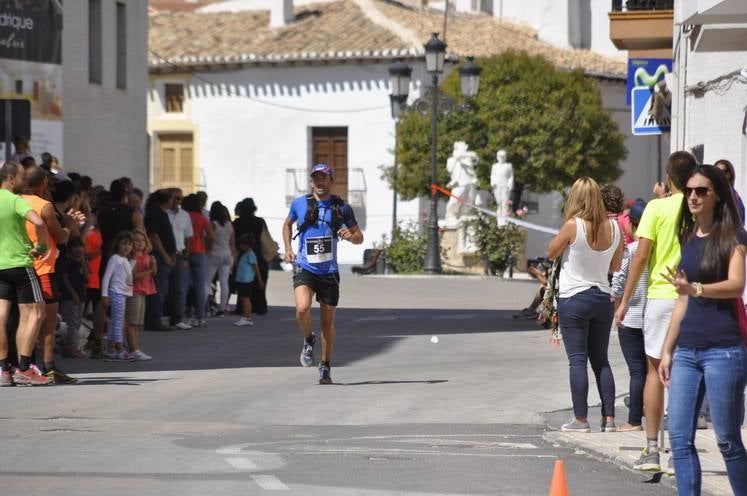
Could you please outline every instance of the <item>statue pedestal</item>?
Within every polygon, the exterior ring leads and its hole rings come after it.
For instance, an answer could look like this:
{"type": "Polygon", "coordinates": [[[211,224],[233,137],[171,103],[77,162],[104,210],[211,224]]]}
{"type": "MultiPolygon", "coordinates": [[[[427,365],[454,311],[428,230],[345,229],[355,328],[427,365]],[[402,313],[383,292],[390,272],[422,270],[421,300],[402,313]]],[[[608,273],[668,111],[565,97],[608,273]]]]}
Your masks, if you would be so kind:
{"type": "MultiPolygon", "coordinates": [[[[452,271],[465,272],[480,274],[484,272],[483,264],[481,256],[477,252],[477,247],[470,232],[473,229],[462,226],[456,227],[442,227],[441,247],[443,255],[442,259],[443,261],[444,269],[452,271]]],[[[460,220],[464,220],[463,216],[460,220]]]]}

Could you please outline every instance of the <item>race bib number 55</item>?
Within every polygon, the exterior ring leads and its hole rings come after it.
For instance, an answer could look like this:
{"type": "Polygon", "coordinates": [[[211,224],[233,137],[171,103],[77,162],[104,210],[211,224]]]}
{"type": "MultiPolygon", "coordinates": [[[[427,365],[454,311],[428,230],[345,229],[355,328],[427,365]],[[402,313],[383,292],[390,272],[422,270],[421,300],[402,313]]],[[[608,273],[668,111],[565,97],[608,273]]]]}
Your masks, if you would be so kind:
{"type": "Polygon", "coordinates": [[[315,237],[306,239],[306,256],[308,263],[316,264],[330,261],[333,259],[332,246],[332,236],[327,236],[325,237],[315,237]]]}

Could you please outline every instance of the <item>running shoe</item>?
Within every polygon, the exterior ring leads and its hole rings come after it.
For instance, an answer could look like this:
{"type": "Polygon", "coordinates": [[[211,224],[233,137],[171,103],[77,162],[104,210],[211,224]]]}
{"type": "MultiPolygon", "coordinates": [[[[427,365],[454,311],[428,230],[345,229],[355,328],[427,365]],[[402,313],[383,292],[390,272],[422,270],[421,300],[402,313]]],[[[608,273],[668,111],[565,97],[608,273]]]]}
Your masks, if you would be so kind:
{"type": "Polygon", "coordinates": [[[238,321],[234,322],[235,327],[236,326],[253,326],[254,324],[253,320],[250,318],[241,317],[238,321]]]}
{"type": "Polygon", "coordinates": [[[330,366],[325,364],[319,364],[319,384],[325,385],[326,384],[332,384],[332,382],[330,370],[330,366]]]}
{"type": "Polygon", "coordinates": [[[56,368],[46,371],[45,376],[51,379],[53,383],[58,385],[73,384],[77,383],[78,379],[70,376],[66,374],[62,371],[56,368]]]}
{"type": "Polygon", "coordinates": [[[51,378],[43,375],[35,365],[31,365],[26,371],[21,371],[20,369],[16,369],[13,375],[13,382],[19,386],[38,386],[49,385],[53,383],[51,378]]]}
{"type": "Polygon", "coordinates": [[[201,327],[205,327],[207,325],[207,321],[199,319],[194,318],[189,321],[189,325],[192,327],[197,327],[197,328],[201,327]]]}
{"type": "Polygon", "coordinates": [[[12,377],[10,370],[2,370],[1,374],[0,375],[0,387],[5,387],[14,385],[12,377]]]}
{"type": "Polygon", "coordinates": [[[314,361],[313,350],[313,346],[316,340],[312,338],[310,342],[305,340],[302,349],[300,356],[300,362],[303,367],[309,367],[313,365],[314,361]]]}
{"type": "Polygon", "coordinates": [[[180,330],[187,330],[192,329],[192,326],[185,322],[181,321],[181,322],[176,323],[173,327],[180,330]]]}
{"type": "Polygon", "coordinates": [[[140,350],[137,350],[129,354],[130,358],[131,357],[136,361],[148,361],[153,360],[151,356],[145,353],[140,350]]]}
{"type": "Polygon", "coordinates": [[[637,461],[633,465],[633,469],[637,470],[646,471],[659,472],[661,471],[660,460],[660,455],[658,451],[651,453],[649,452],[648,448],[644,448],[641,455],[637,461]]]}
{"type": "Polygon", "coordinates": [[[673,458],[674,457],[670,456],[667,461],[666,467],[665,470],[666,475],[670,476],[674,476],[675,474],[675,470],[674,465],[673,458]]]}

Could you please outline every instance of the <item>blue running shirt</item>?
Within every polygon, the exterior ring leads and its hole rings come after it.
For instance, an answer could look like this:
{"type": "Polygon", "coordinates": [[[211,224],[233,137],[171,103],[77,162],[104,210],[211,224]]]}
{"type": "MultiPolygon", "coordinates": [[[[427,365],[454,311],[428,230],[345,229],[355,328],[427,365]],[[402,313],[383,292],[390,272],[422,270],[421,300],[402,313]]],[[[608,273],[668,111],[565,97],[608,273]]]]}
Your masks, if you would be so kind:
{"type": "MultiPolygon", "coordinates": [[[[309,226],[297,236],[299,240],[296,262],[298,266],[316,275],[327,275],[339,272],[337,261],[337,247],[338,237],[331,229],[332,217],[332,199],[317,202],[318,210],[317,222],[309,226]]],[[[306,196],[293,199],[288,217],[299,226],[304,223],[307,207],[306,196]]],[[[349,228],[357,225],[353,210],[347,202],[343,202],[341,209],[341,214],[344,224],[349,228]]]]}

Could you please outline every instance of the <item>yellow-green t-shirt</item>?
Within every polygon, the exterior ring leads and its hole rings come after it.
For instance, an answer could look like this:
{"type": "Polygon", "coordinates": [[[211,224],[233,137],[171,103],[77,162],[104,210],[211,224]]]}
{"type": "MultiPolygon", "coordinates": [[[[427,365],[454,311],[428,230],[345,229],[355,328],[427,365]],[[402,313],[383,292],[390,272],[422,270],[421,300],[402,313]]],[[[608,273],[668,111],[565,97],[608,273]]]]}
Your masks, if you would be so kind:
{"type": "Polygon", "coordinates": [[[678,237],[678,231],[683,194],[679,193],[666,198],[654,199],[647,204],[636,232],[636,237],[645,238],[652,242],[652,247],[649,259],[649,284],[646,298],[653,299],[677,299],[677,293],[673,285],[660,274],[665,273],[667,267],[676,268],[680,261],[681,249],[678,237]]]}
{"type": "Polygon", "coordinates": [[[25,217],[32,208],[24,199],[4,189],[0,189],[0,270],[25,267],[33,267],[33,259],[29,254],[32,246],[27,234],[25,217]]]}

